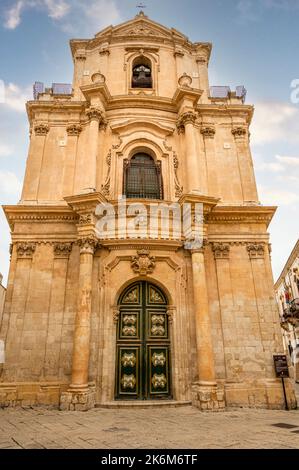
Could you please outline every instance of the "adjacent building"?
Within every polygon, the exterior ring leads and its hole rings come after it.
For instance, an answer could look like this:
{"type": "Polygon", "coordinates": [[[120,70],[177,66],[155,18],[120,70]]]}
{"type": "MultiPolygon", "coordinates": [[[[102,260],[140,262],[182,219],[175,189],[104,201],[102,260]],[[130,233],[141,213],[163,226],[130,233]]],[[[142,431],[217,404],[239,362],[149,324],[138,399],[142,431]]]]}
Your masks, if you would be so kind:
{"type": "Polygon", "coordinates": [[[276,299],[278,304],[281,324],[283,333],[284,345],[286,353],[290,356],[290,360],[293,369],[292,371],[294,379],[299,383],[299,239],[293,249],[278,279],[275,284],[276,299]]]}
{"type": "MultiPolygon", "coordinates": [[[[5,341],[6,360],[0,378],[0,402],[7,404],[54,404],[65,410],[85,410],[95,406],[132,406],[140,400],[193,405],[202,410],[220,410],[226,406],[284,408],[284,398],[280,380],[275,377],[273,353],[283,353],[282,337],[274,290],[270,258],[268,226],[277,208],[260,205],[257,192],[249,140],[249,129],[254,107],[245,103],[245,88],[210,87],[208,69],[212,46],[205,42],[192,42],[182,33],[152,21],[141,12],[134,19],[114,27],[110,26],[89,39],[71,40],[74,74],[72,86],[54,84],[50,89],[37,82],[33,101],[27,103],[31,139],[22,196],[20,204],[4,207],[12,235],[11,265],[0,338],[5,341]],[[186,217],[190,225],[179,225],[186,217]]],[[[286,380],[289,406],[296,407],[292,382],[286,380]]]]}
{"type": "Polygon", "coordinates": [[[0,322],[1,322],[4,306],[5,297],[6,289],[3,285],[3,276],[0,272],[0,322]]]}

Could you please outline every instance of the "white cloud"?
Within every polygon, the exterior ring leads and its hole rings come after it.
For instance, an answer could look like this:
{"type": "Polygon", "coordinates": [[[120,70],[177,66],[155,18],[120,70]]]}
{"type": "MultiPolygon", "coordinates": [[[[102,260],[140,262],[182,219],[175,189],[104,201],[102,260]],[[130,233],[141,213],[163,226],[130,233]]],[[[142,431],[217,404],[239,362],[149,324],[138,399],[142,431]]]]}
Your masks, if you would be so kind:
{"type": "Polygon", "coordinates": [[[299,143],[299,108],[288,103],[282,102],[261,102],[256,104],[255,108],[255,112],[251,128],[251,141],[253,145],[261,145],[267,143],[271,143],[279,141],[285,141],[295,143],[299,143]]]}
{"type": "Polygon", "coordinates": [[[23,89],[17,85],[13,83],[9,83],[5,88],[5,96],[4,103],[0,105],[0,110],[2,105],[12,110],[19,112],[26,112],[25,104],[28,100],[32,99],[32,86],[23,89]]]}
{"type": "Polygon", "coordinates": [[[13,172],[9,171],[0,171],[0,189],[1,193],[12,195],[16,195],[17,198],[20,194],[21,189],[22,185],[20,181],[17,176],[13,172]]]}
{"type": "Polygon", "coordinates": [[[8,9],[4,16],[5,16],[5,20],[4,24],[5,28],[14,30],[21,22],[21,13],[22,13],[25,6],[25,2],[22,0],[20,0],[14,4],[10,9],[8,9]]]}
{"type": "Polygon", "coordinates": [[[69,13],[70,9],[70,5],[63,0],[44,0],[44,2],[48,10],[48,16],[52,18],[58,20],[63,18],[69,13]]]}
{"type": "Polygon", "coordinates": [[[277,189],[261,186],[260,185],[259,192],[260,198],[263,204],[274,205],[290,205],[299,202],[299,194],[295,192],[284,190],[277,189]]]}
{"type": "Polygon", "coordinates": [[[276,155],[276,160],[278,160],[282,164],[286,166],[297,167],[298,167],[299,170],[299,157],[288,156],[284,156],[276,155]]]}
{"type": "Polygon", "coordinates": [[[4,144],[0,142],[0,157],[6,157],[12,155],[14,148],[10,145],[4,144]]]}
{"type": "Polygon", "coordinates": [[[74,33],[74,32],[85,31],[90,32],[91,29],[97,32],[102,28],[110,24],[120,20],[120,15],[115,0],[91,0],[87,2],[84,0],[17,0],[6,12],[4,16],[5,18],[4,26],[9,29],[15,29],[20,25],[23,12],[27,9],[38,9],[45,12],[47,16],[56,21],[59,21],[63,30],[74,33]]]}

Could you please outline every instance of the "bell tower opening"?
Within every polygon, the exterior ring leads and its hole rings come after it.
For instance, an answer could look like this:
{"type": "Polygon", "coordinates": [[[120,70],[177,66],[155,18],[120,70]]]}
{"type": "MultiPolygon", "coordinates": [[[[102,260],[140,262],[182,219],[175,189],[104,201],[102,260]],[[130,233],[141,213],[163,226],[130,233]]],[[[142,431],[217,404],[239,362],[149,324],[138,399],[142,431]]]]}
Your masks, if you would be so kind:
{"type": "Polygon", "coordinates": [[[150,60],[143,56],[141,56],[136,58],[133,62],[132,69],[132,88],[152,88],[153,83],[152,76],[152,65],[150,60]]]}

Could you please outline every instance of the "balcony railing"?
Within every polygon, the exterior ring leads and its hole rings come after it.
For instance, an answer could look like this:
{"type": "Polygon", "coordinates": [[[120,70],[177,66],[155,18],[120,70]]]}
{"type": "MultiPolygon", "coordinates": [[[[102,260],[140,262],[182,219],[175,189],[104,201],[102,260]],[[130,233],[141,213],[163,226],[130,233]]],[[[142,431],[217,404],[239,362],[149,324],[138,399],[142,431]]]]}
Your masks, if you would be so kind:
{"type": "Polygon", "coordinates": [[[299,326],[299,298],[295,298],[297,299],[292,300],[284,310],[284,313],[282,318],[285,318],[287,322],[293,325],[294,326],[299,326]]]}

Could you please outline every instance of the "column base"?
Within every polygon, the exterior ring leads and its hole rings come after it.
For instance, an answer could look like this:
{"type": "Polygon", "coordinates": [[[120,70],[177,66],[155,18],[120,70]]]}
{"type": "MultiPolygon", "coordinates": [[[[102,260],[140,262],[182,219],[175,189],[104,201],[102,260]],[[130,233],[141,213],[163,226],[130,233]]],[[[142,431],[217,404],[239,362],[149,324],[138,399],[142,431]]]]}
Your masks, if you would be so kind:
{"type": "Polygon", "coordinates": [[[95,387],[88,387],[81,389],[74,389],[70,388],[65,392],[62,393],[60,397],[60,404],[59,409],[62,411],[87,411],[95,407],[95,387]]]}
{"type": "Polygon", "coordinates": [[[215,412],[224,411],[226,406],[225,401],[224,389],[218,387],[217,384],[199,383],[194,383],[192,387],[192,405],[196,407],[202,411],[210,411],[215,412]]]}

